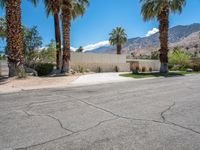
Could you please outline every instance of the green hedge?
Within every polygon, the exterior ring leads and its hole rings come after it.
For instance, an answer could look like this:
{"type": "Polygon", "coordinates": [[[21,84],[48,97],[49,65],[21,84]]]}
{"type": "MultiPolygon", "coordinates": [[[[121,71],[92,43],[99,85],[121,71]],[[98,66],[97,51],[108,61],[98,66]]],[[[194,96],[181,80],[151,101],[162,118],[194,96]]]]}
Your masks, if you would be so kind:
{"type": "Polygon", "coordinates": [[[47,76],[48,75],[53,71],[54,65],[49,63],[40,63],[35,65],[35,69],[37,72],[39,77],[40,76],[47,76]]]}

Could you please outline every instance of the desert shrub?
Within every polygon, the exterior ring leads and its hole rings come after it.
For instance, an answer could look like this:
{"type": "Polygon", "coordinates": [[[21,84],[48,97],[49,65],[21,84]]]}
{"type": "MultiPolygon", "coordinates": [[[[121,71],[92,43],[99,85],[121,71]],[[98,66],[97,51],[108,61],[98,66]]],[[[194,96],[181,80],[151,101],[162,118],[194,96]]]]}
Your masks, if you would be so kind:
{"type": "Polygon", "coordinates": [[[151,51],[151,55],[150,58],[154,60],[158,60],[159,58],[160,52],[158,51],[153,51],[152,53],[151,51]]]}
{"type": "Polygon", "coordinates": [[[143,66],[142,68],[142,72],[146,72],[146,67],[143,66]]]}
{"type": "Polygon", "coordinates": [[[171,54],[169,54],[169,68],[171,68],[173,70],[181,70],[179,69],[185,70],[187,65],[190,63],[190,58],[191,58],[190,54],[186,53],[187,52],[182,51],[178,48],[175,48],[171,54]]]}
{"type": "Polygon", "coordinates": [[[84,73],[84,68],[82,66],[78,66],[78,68],[77,72],[82,73],[84,73]]]}
{"type": "Polygon", "coordinates": [[[153,71],[152,67],[149,67],[149,72],[152,72],[153,71]]]}
{"type": "Polygon", "coordinates": [[[19,79],[24,78],[28,77],[27,76],[25,69],[19,69],[17,72],[17,76],[19,79]]]}
{"type": "Polygon", "coordinates": [[[169,69],[173,71],[179,71],[177,70],[182,71],[186,71],[188,67],[187,66],[189,65],[175,65],[171,68],[169,69]]]}
{"type": "Polygon", "coordinates": [[[1,55],[0,53],[0,60],[6,60],[6,55],[1,55]]]}
{"type": "Polygon", "coordinates": [[[188,65],[188,69],[189,68],[193,69],[193,71],[200,71],[200,64],[196,63],[191,63],[188,65]]]}
{"type": "Polygon", "coordinates": [[[48,75],[53,71],[54,65],[49,63],[40,63],[36,64],[34,69],[38,72],[38,76],[44,76],[48,75]]]}

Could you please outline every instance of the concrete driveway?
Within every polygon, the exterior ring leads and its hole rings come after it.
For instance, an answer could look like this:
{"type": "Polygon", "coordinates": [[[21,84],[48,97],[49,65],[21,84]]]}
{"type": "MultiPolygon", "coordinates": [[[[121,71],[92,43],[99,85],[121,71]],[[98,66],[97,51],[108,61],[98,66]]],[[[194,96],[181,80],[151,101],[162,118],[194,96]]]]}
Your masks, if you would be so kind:
{"type": "Polygon", "coordinates": [[[192,75],[191,76],[167,78],[161,78],[145,80],[135,80],[116,83],[77,87],[73,87],[49,89],[24,91],[16,93],[4,94],[0,94],[0,149],[3,150],[97,150],[200,150],[200,75],[192,75]]]}
{"type": "Polygon", "coordinates": [[[123,82],[128,81],[132,81],[135,79],[133,78],[129,78],[121,77],[120,74],[126,74],[123,72],[119,73],[98,73],[83,75],[81,76],[77,79],[71,83],[70,84],[70,85],[77,86],[93,85],[98,84],[110,83],[123,82]]]}

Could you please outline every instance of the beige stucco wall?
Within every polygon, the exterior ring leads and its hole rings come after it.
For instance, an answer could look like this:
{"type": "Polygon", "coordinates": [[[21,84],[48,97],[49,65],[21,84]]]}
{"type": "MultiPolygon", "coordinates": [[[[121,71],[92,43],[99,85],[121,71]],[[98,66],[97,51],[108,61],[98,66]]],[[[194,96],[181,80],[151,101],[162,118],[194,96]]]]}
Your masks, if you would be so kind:
{"type": "Polygon", "coordinates": [[[159,71],[160,67],[160,61],[158,60],[150,60],[136,59],[130,59],[126,61],[129,62],[131,65],[131,70],[133,70],[137,67],[139,67],[140,72],[142,69],[142,67],[145,67],[148,72],[150,67],[151,68],[152,68],[153,71],[159,71]]]}
{"type": "Polygon", "coordinates": [[[0,60],[0,76],[7,76],[8,74],[8,68],[7,61],[5,60],[0,60]]]}
{"type": "Polygon", "coordinates": [[[72,52],[71,55],[71,60],[70,64],[72,69],[77,70],[83,69],[85,71],[102,72],[113,72],[117,71],[124,72],[130,71],[130,64],[128,63],[126,63],[126,55],[107,54],[100,54],[82,53],[76,53],[72,52]]]}

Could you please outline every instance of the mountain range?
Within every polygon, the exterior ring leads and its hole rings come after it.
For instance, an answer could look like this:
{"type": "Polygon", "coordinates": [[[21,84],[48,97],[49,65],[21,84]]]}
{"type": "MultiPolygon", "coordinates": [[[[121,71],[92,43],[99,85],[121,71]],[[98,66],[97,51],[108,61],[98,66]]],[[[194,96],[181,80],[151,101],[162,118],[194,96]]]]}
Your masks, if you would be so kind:
{"type": "MultiPolygon", "coordinates": [[[[172,49],[177,46],[187,49],[194,50],[195,45],[199,45],[200,43],[200,38],[199,40],[200,32],[200,23],[193,23],[195,24],[187,25],[180,25],[173,27],[169,29],[169,48],[172,49]]],[[[139,37],[128,39],[127,43],[123,46],[123,48],[122,52],[125,53],[129,54],[135,51],[136,55],[141,54],[139,55],[143,54],[147,55],[151,53],[151,52],[159,49],[160,42],[159,41],[159,33],[156,33],[152,35],[147,37],[139,37]]],[[[90,53],[114,53],[116,52],[116,48],[112,46],[104,46],[99,48],[90,51],[90,53]]]]}

